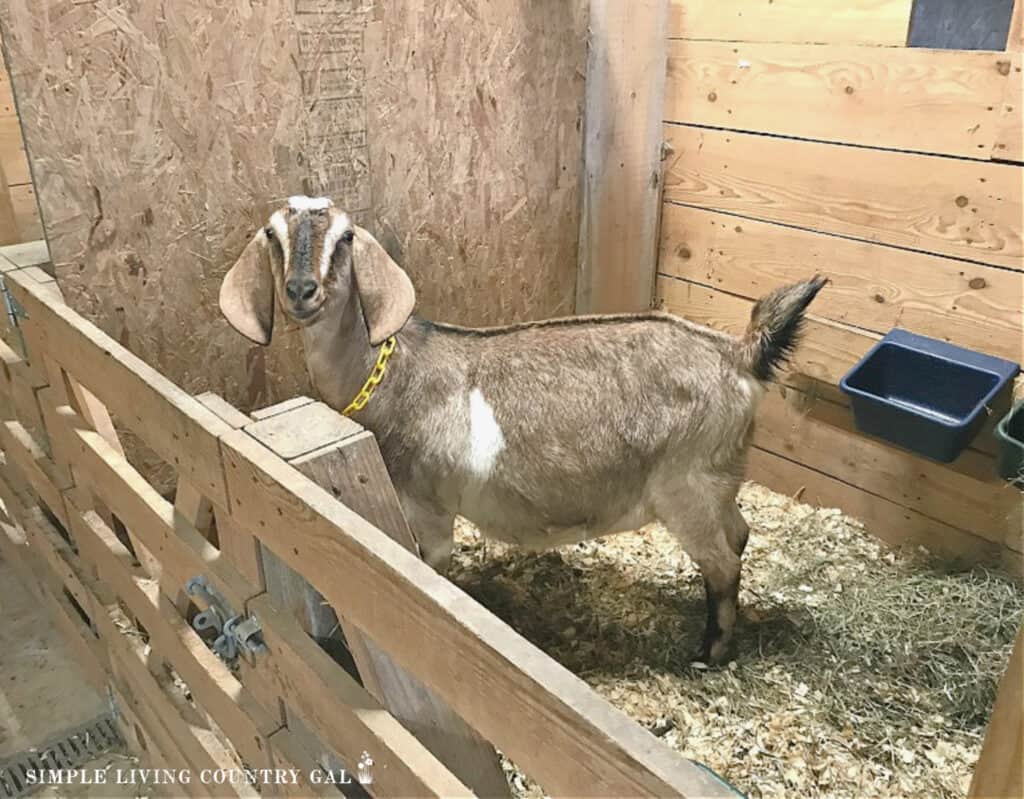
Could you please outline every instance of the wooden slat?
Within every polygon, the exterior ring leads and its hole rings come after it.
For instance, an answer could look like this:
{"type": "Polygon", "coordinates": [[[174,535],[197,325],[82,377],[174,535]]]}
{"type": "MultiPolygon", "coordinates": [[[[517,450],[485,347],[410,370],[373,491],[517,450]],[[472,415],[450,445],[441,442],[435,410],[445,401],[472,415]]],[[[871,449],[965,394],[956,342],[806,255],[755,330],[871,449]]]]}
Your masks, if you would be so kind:
{"type": "MultiPolygon", "coordinates": [[[[14,245],[8,245],[0,248],[0,256],[4,261],[8,262],[16,268],[24,268],[34,266],[40,266],[50,263],[48,248],[44,240],[34,240],[14,245]]],[[[1,266],[0,271],[10,271],[1,266]]]]}
{"type": "Polygon", "coordinates": [[[142,437],[150,447],[206,496],[222,507],[228,504],[224,488],[217,437],[231,428],[200,403],[129,351],[65,305],[47,301],[46,288],[18,271],[7,276],[8,287],[38,326],[46,353],[93,392],[107,407],[116,419],[142,437]]]}
{"type": "MultiPolygon", "coordinates": [[[[130,466],[99,434],[87,429],[69,407],[57,409],[75,466],[100,497],[149,549],[161,555],[163,592],[173,599],[176,587],[200,573],[237,609],[249,606],[258,614],[273,655],[259,666],[270,670],[284,697],[302,709],[308,719],[323,723],[319,730],[329,745],[337,746],[342,754],[356,757],[365,748],[387,772],[380,782],[395,795],[446,796],[467,795],[466,789],[373,699],[307,637],[299,635],[296,625],[264,601],[247,602],[257,589],[247,586],[230,564],[130,466]]],[[[105,580],[116,588],[156,640],[150,623],[161,623],[150,606],[151,594],[131,587],[113,553],[121,552],[121,546],[94,514],[80,515],[69,509],[72,531],[85,537],[92,553],[101,541],[106,546],[94,560],[99,568],[107,567],[105,580]],[[124,592],[134,595],[131,602],[124,592]]],[[[165,636],[158,648],[192,684],[179,658],[186,655],[177,639],[165,636]]],[[[234,741],[239,722],[222,724],[234,741]]],[[[220,693],[207,685],[207,693],[222,705],[220,693]]],[[[217,707],[209,705],[205,708],[221,723],[217,707]]],[[[140,585],[149,586],[148,581],[135,580],[140,585]]],[[[192,687],[198,698],[200,688],[192,687]]]]}
{"type": "Polygon", "coordinates": [[[665,74],[667,0],[590,0],[584,143],[584,173],[576,299],[576,313],[647,311],[651,306],[656,265],[662,146],[661,129],[665,74]]]}
{"type": "Polygon", "coordinates": [[[1024,626],[1018,634],[1008,667],[1002,678],[983,747],[973,777],[968,795],[973,799],[1011,798],[1024,796],[1024,626]]]}
{"type": "Polygon", "coordinates": [[[18,229],[18,235],[17,242],[36,240],[43,238],[44,233],[34,188],[31,183],[10,186],[8,193],[18,229]]]}
{"type": "Polygon", "coordinates": [[[241,430],[223,438],[232,514],[288,565],[306,577],[334,607],[344,608],[347,616],[399,662],[444,697],[463,718],[540,782],[550,794],[727,796],[732,795],[702,770],[677,756],[528,642],[409,552],[283,463],[241,430]]]}
{"type": "Polygon", "coordinates": [[[384,774],[379,785],[386,795],[403,796],[472,796],[470,792],[372,697],[292,622],[278,613],[267,594],[250,602],[250,610],[260,619],[266,643],[271,650],[265,667],[259,670],[290,708],[294,708],[322,739],[323,743],[343,756],[357,759],[363,750],[369,752],[384,774]]]}
{"type": "Polygon", "coordinates": [[[1023,360],[1021,331],[1024,327],[1024,274],[990,267],[688,207],[666,204],[662,223],[660,271],[754,300],[783,285],[803,279],[819,271],[831,280],[812,305],[814,315],[881,333],[898,326],[1015,361],[1023,360]]]}
{"type": "Polygon", "coordinates": [[[19,422],[8,422],[0,424],[0,444],[11,459],[11,463],[17,467],[49,511],[55,515],[67,527],[64,505],[60,490],[68,486],[55,484],[44,465],[50,463],[43,452],[38,447],[19,422]]]}
{"type": "Polygon", "coordinates": [[[969,564],[980,562],[992,563],[998,561],[1002,550],[998,545],[930,518],[845,482],[754,446],[748,455],[748,478],[778,492],[798,497],[801,502],[820,507],[834,507],[863,522],[869,532],[894,546],[923,547],[936,554],[969,564]]]}
{"type": "Polygon", "coordinates": [[[19,222],[19,215],[15,207],[14,201],[11,195],[11,189],[2,169],[0,169],[0,245],[7,245],[17,243],[23,240],[23,237],[19,222]]]}
{"type": "Polygon", "coordinates": [[[1002,52],[875,48],[850,46],[692,41],[672,41],[669,46],[665,109],[665,120],[867,146],[989,159],[996,141],[1002,105],[1011,77],[1009,56],[1002,52]]]}
{"type": "Polygon", "coordinates": [[[756,446],[826,474],[948,525],[1002,545],[1021,524],[1020,493],[997,475],[994,458],[970,450],[960,457],[960,471],[928,460],[856,432],[849,409],[822,399],[815,400],[790,389],[785,400],[777,391],[768,391],[759,406],[753,441],[756,446]]]}
{"type": "Polygon", "coordinates": [[[666,163],[665,196],[667,200],[874,241],[1022,270],[1021,218],[1024,213],[1019,168],[1010,165],[850,147],[667,124],[664,134],[673,152],[666,163]]]}
{"type": "Polygon", "coordinates": [[[214,587],[235,608],[244,607],[247,600],[262,590],[248,583],[238,572],[226,564],[223,555],[208,542],[202,534],[140,475],[121,453],[117,452],[100,434],[94,431],[67,405],[56,409],[51,435],[60,437],[78,475],[142,543],[151,552],[160,556],[161,578],[169,597],[174,598],[174,592],[181,589],[191,577],[205,573],[214,577],[214,587]]]}
{"type": "Polygon", "coordinates": [[[171,664],[189,686],[196,701],[213,717],[246,762],[260,762],[266,751],[266,736],[279,727],[248,694],[223,662],[218,658],[170,604],[161,599],[159,587],[133,565],[133,558],[112,532],[94,512],[68,508],[71,524],[82,555],[98,571],[100,579],[118,595],[148,633],[154,646],[171,664]]]}
{"type": "Polygon", "coordinates": [[[1005,93],[1000,102],[1000,112],[993,152],[993,158],[1020,163],[1024,161],[1024,69],[1022,69],[1022,52],[1018,52],[1006,55],[1006,62],[1011,65],[1005,93]]]}
{"type": "MultiPolygon", "coordinates": [[[[154,716],[164,727],[169,737],[173,739],[194,770],[191,778],[199,779],[201,769],[242,769],[236,756],[218,738],[212,730],[196,726],[183,717],[168,694],[168,687],[161,684],[146,666],[149,656],[142,642],[140,633],[116,606],[105,607],[96,597],[91,597],[90,615],[111,657],[114,672],[131,688],[131,692],[148,703],[154,716]]],[[[213,796],[234,796],[254,799],[260,795],[252,786],[243,781],[218,785],[211,783],[207,785],[213,796]]]]}
{"type": "Polygon", "coordinates": [[[670,0],[670,36],[674,38],[708,39],[734,41],[772,41],[802,43],[862,44],[903,46],[906,42],[912,5],[911,0],[746,0],[670,0]]]}
{"type": "MultiPolygon", "coordinates": [[[[19,121],[16,116],[0,114],[0,168],[2,168],[10,186],[31,183],[31,178],[19,121]]],[[[0,103],[2,103],[2,96],[0,96],[0,103]]]]}

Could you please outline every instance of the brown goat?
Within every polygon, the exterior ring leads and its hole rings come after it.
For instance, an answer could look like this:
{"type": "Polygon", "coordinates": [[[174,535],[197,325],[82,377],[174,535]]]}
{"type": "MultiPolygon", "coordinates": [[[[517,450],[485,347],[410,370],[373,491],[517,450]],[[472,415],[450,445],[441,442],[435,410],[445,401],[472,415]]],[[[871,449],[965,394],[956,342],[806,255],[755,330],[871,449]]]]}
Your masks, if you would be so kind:
{"type": "Polygon", "coordinates": [[[276,297],[283,313],[302,326],[308,369],[317,393],[336,410],[348,407],[378,363],[382,346],[394,337],[395,349],[371,398],[351,416],[374,433],[424,558],[439,571],[449,564],[456,513],[474,522],[485,535],[533,549],[554,547],[661,521],[702,570],[708,600],[708,622],[700,658],[717,663],[725,657],[735,620],[741,557],[749,530],[734,500],[743,476],[753,417],[763,387],[796,344],[804,310],[826,282],[820,277],[778,290],[756,303],[746,335],[739,339],[664,313],[566,318],[490,329],[472,329],[429,322],[412,315],[415,293],[409,278],[372,237],[324,199],[297,197],[271,216],[226,276],[219,295],[223,314],[237,330],[261,345],[270,341],[276,297]]]}

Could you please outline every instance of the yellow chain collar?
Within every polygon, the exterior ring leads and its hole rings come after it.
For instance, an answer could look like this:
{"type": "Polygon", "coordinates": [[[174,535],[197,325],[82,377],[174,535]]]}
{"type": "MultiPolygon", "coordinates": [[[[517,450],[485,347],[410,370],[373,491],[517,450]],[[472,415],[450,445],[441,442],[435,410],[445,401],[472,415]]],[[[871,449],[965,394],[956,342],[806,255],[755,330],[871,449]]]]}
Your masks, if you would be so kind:
{"type": "Polygon", "coordinates": [[[353,413],[362,410],[370,400],[377,386],[383,380],[389,358],[396,348],[396,340],[394,335],[385,341],[381,346],[377,361],[366,381],[356,396],[342,412],[344,416],[349,416],[353,413]]]}

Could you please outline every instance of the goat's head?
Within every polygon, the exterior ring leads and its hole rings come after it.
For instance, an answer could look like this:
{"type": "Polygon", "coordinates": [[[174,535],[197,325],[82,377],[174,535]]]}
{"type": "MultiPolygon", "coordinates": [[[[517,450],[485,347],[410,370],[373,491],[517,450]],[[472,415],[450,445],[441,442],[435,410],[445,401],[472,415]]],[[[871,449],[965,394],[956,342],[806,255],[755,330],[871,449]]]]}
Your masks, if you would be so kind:
{"type": "Polygon", "coordinates": [[[258,344],[268,344],[272,334],[275,299],[284,313],[300,325],[312,325],[323,318],[344,313],[353,301],[365,320],[371,344],[377,345],[402,328],[412,311],[416,296],[410,279],[368,232],[354,224],[346,213],[335,208],[329,199],[297,196],[272,214],[267,224],[258,231],[226,275],[220,289],[219,302],[222,313],[235,329],[258,344]]]}

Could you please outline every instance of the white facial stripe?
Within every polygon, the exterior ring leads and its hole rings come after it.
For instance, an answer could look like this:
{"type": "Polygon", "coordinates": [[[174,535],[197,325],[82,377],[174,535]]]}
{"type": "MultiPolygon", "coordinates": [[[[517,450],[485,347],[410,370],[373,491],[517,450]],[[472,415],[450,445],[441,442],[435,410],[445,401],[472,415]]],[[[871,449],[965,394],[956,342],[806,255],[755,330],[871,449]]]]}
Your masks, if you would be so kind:
{"type": "Polygon", "coordinates": [[[286,268],[289,263],[289,250],[290,246],[287,222],[281,212],[277,211],[270,217],[269,226],[274,232],[277,239],[281,245],[284,256],[284,262],[286,268]]]}
{"type": "Polygon", "coordinates": [[[505,440],[492,408],[483,397],[480,389],[474,388],[469,395],[469,411],[470,421],[468,467],[475,476],[485,480],[490,474],[499,455],[505,448],[505,440]]]}
{"type": "Polygon", "coordinates": [[[288,204],[293,210],[300,211],[310,211],[325,210],[333,205],[332,201],[326,197],[311,197],[300,195],[288,197],[288,204]]]}
{"type": "Polygon", "coordinates": [[[321,252],[320,275],[321,280],[326,279],[329,270],[331,258],[338,240],[350,226],[350,220],[347,214],[343,213],[338,213],[334,218],[324,237],[323,248],[321,252]]]}

